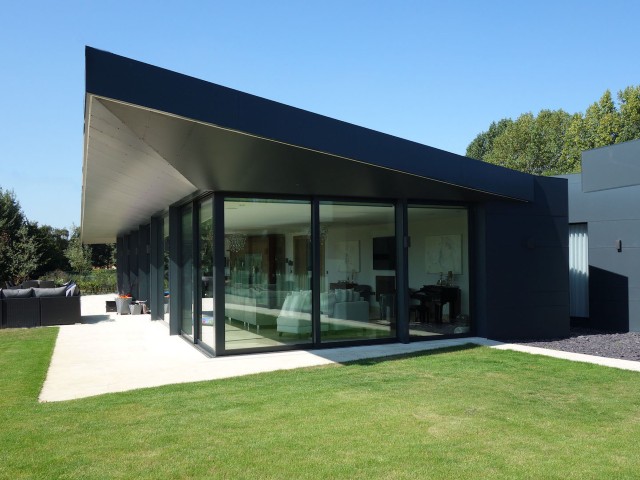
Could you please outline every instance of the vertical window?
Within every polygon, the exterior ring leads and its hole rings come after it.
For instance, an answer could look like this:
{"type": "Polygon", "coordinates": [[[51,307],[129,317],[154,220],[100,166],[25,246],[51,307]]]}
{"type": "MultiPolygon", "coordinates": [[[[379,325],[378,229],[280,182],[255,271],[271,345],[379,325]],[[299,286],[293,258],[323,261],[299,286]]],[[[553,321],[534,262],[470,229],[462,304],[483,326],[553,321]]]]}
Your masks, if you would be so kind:
{"type": "Polygon", "coordinates": [[[589,271],[588,248],[588,225],[585,223],[569,225],[569,256],[570,314],[572,317],[589,318],[589,271]]]}
{"type": "Polygon", "coordinates": [[[410,335],[416,337],[450,334],[465,334],[470,331],[469,316],[470,298],[469,294],[468,217],[466,208],[454,207],[438,207],[413,205],[408,207],[408,231],[410,239],[410,246],[408,250],[409,303],[409,323],[410,335]]]}
{"type": "Polygon", "coordinates": [[[180,256],[180,289],[181,293],[180,306],[180,320],[181,330],[183,334],[193,337],[194,333],[193,324],[194,309],[193,300],[193,208],[190,204],[182,208],[181,215],[181,233],[180,256]]]}
{"type": "Polygon", "coordinates": [[[211,348],[215,349],[214,336],[215,319],[214,308],[214,247],[213,224],[213,201],[211,197],[199,203],[199,273],[197,277],[200,282],[200,313],[201,327],[199,340],[211,348]]]}
{"type": "Polygon", "coordinates": [[[321,338],[323,342],[394,337],[396,333],[396,264],[395,213],[394,206],[389,204],[335,202],[320,202],[320,227],[321,275],[320,282],[321,338]]]}
{"type": "Polygon", "coordinates": [[[169,300],[170,296],[169,285],[170,252],[169,225],[169,216],[168,214],[163,217],[163,292],[163,318],[165,322],[169,323],[170,319],[170,315],[169,300]]]}
{"type": "Polygon", "coordinates": [[[312,340],[312,323],[311,274],[310,263],[311,205],[309,201],[273,200],[245,198],[227,198],[224,204],[225,242],[225,350],[271,347],[293,344],[309,344],[312,340]]]}

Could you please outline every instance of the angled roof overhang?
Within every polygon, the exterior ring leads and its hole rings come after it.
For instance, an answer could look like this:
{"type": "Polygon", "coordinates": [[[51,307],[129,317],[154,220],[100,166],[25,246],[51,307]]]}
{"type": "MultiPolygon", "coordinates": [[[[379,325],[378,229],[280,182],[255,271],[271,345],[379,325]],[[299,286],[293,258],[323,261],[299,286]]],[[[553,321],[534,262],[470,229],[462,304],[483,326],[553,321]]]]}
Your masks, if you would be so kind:
{"type": "Polygon", "coordinates": [[[151,216],[189,195],[202,191],[226,191],[288,195],[319,195],[352,197],[403,198],[416,200],[478,202],[494,199],[533,200],[533,180],[531,176],[325,117],[112,54],[86,47],[85,149],[83,165],[82,238],[85,243],[113,242],[117,236],[148,222],[151,216]]]}

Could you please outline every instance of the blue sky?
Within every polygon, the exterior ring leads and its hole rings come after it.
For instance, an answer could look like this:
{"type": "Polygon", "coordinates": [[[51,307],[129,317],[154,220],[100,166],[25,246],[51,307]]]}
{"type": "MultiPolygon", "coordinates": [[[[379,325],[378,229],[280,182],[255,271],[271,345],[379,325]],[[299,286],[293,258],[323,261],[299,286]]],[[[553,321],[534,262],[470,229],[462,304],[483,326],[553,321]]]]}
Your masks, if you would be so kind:
{"type": "Polygon", "coordinates": [[[29,220],[64,228],[80,222],[84,100],[84,48],[85,44],[311,111],[464,155],[467,144],[494,120],[544,108],[583,111],[607,89],[615,93],[626,86],[640,84],[639,40],[637,22],[640,17],[640,1],[448,1],[277,1],[83,1],[41,2],[27,0],[3,3],[0,30],[0,188],[14,190],[29,220]]]}

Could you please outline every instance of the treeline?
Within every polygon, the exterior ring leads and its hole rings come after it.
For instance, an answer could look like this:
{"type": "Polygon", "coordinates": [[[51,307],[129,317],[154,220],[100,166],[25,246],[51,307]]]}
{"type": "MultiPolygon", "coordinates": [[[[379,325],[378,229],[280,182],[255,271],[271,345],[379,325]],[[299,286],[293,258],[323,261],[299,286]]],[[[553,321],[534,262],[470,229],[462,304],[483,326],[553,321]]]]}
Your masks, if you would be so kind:
{"type": "Polygon", "coordinates": [[[640,86],[630,86],[618,92],[616,104],[609,89],[604,93],[600,99],[589,106],[584,114],[580,113],[569,114],[563,110],[541,110],[537,116],[530,113],[524,113],[515,120],[505,118],[491,124],[487,130],[477,135],[466,149],[466,156],[536,175],[553,175],[579,172],[581,167],[581,152],[586,150],[640,138],[640,86]]]}
{"type": "Polygon", "coordinates": [[[30,221],[25,216],[13,191],[0,188],[0,282],[0,289],[7,280],[18,285],[25,280],[43,277],[54,272],[72,272],[85,275],[94,268],[111,268],[115,263],[115,245],[81,245],[79,227],[72,226],[71,230],[56,228],[30,221]]]}

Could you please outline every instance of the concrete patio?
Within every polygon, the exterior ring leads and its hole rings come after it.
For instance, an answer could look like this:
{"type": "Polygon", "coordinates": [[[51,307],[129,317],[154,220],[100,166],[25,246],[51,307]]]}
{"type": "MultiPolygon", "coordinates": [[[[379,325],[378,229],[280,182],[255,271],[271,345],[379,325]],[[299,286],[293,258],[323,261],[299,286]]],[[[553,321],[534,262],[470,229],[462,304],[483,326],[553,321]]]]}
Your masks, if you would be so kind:
{"type": "Polygon", "coordinates": [[[308,351],[303,350],[258,354],[208,358],[179,336],[169,336],[167,325],[161,321],[151,321],[149,315],[119,315],[105,313],[105,300],[114,299],[112,295],[82,296],[83,324],[61,326],[47,377],[39,398],[41,402],[62,401],[103,394],[171,384],[212,380],[271,371],[340,363],[362,359],[398,355],[472,343],[500,349],[507,349],[630,370],[640,371],[640,362],[627,361],[496,342],[478,337],[397,344],[339,348],[308,351]]]}

